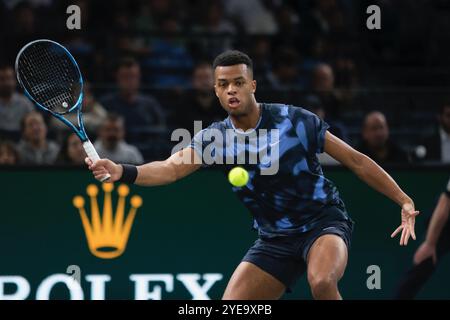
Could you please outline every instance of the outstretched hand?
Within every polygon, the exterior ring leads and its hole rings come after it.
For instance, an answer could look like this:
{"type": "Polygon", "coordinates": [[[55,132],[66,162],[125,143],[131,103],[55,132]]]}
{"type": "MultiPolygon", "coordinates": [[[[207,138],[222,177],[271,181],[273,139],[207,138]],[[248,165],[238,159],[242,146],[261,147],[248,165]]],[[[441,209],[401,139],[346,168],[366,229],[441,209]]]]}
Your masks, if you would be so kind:
{"type": "Polygon", "coordinates": [[[402,246],[406,246],[410,237],[416,241],[416,237],[414,229],[415,223],[415,218],[420,212],[415,210],[413,203],[406,203],[402,206],[401,215],[401,225],[392,233],[391,238],[394,238],[401,230],[400,245],[402,246]]]}

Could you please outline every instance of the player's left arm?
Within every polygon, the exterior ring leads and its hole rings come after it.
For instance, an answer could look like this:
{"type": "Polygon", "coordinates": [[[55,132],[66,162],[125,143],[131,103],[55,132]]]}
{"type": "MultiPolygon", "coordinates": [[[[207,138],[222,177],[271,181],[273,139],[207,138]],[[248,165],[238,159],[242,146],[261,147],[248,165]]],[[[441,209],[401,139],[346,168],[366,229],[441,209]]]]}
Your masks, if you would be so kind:
{"type": "Polygon", "coordinates": [[[390,175],[370,158],[354,149],[343,141],[327,131],[325,135],[325,140],[324,151],[351,170],[361,179],[374,189],[383,194],[398,204],[402,208],[401,215],[401,224],[390,237],[393,237],[402,230],[400,245],[406,245],[410,236],[415,240],[416,238],[414,230],[415,216],[420,213],[415,210],[414,202],[398,185],[390,175]]]}

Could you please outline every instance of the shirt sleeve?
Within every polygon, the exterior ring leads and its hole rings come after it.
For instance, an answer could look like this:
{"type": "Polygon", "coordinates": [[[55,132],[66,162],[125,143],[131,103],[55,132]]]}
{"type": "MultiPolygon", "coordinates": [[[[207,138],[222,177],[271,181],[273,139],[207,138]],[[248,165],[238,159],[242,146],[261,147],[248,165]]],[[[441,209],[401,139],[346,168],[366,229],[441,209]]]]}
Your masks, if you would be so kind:
{"type": "Polygon", "coordinates": [[[203,129],[195,134],[191,141],[190,146],[196,152],[198,156],[202,158],[203,151],[202,151],[205,146],[204,140],[203,138],[204,134],[207,129],[203,129]]]}
{"type": "Polygon", "coordinates": [[[313,113],[302,108],[298,107],[291,107],[290,112],[290,118],[297,134],[307,152],[311,154],[319,154],[324,152],[325,136],[326,131],[329,129],[329,125],[313,113]]]}
{"type": "MultiPolygon", "coordinates": [[[[214,144],[215,140],[214,139],[214,130],[217,133],[221,133],[215,122],[213,124],[195,134],[189,146],[194,150],[201,159],[202,163],[202,167],[210,167],[214,162],[215,153],[212,155],[205,154],[205,151],[212,148],[207,148],[210,144],[214,144]]],[[[218,145],[212,150],[218,151],[218,145]]]]}

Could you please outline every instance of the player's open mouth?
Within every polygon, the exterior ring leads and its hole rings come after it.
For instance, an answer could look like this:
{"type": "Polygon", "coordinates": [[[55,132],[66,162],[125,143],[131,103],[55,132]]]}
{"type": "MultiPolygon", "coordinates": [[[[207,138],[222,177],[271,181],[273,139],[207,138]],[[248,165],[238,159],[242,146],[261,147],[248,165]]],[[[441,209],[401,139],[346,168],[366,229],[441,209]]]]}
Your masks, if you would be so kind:
{"type": "Polygon", "coordinates": [[[239,106],[240,104],[240,100],[236,98],[232,97],[234,98],[230,98],[228,101],[228,103],[231,108],[235,108],[239,106]]]}

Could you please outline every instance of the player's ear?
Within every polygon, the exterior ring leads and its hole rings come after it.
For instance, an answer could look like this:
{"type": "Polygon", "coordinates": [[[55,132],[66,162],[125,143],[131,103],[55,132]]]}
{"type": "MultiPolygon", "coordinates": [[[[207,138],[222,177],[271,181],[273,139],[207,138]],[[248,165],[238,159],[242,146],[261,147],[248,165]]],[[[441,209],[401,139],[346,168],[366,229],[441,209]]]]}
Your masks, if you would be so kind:
{"type": "Polygon", "coordinates": [[[257,82],[256,80],[252,80],[252,93],[254,94],[256,91],[257,86],[257,82]]]}

